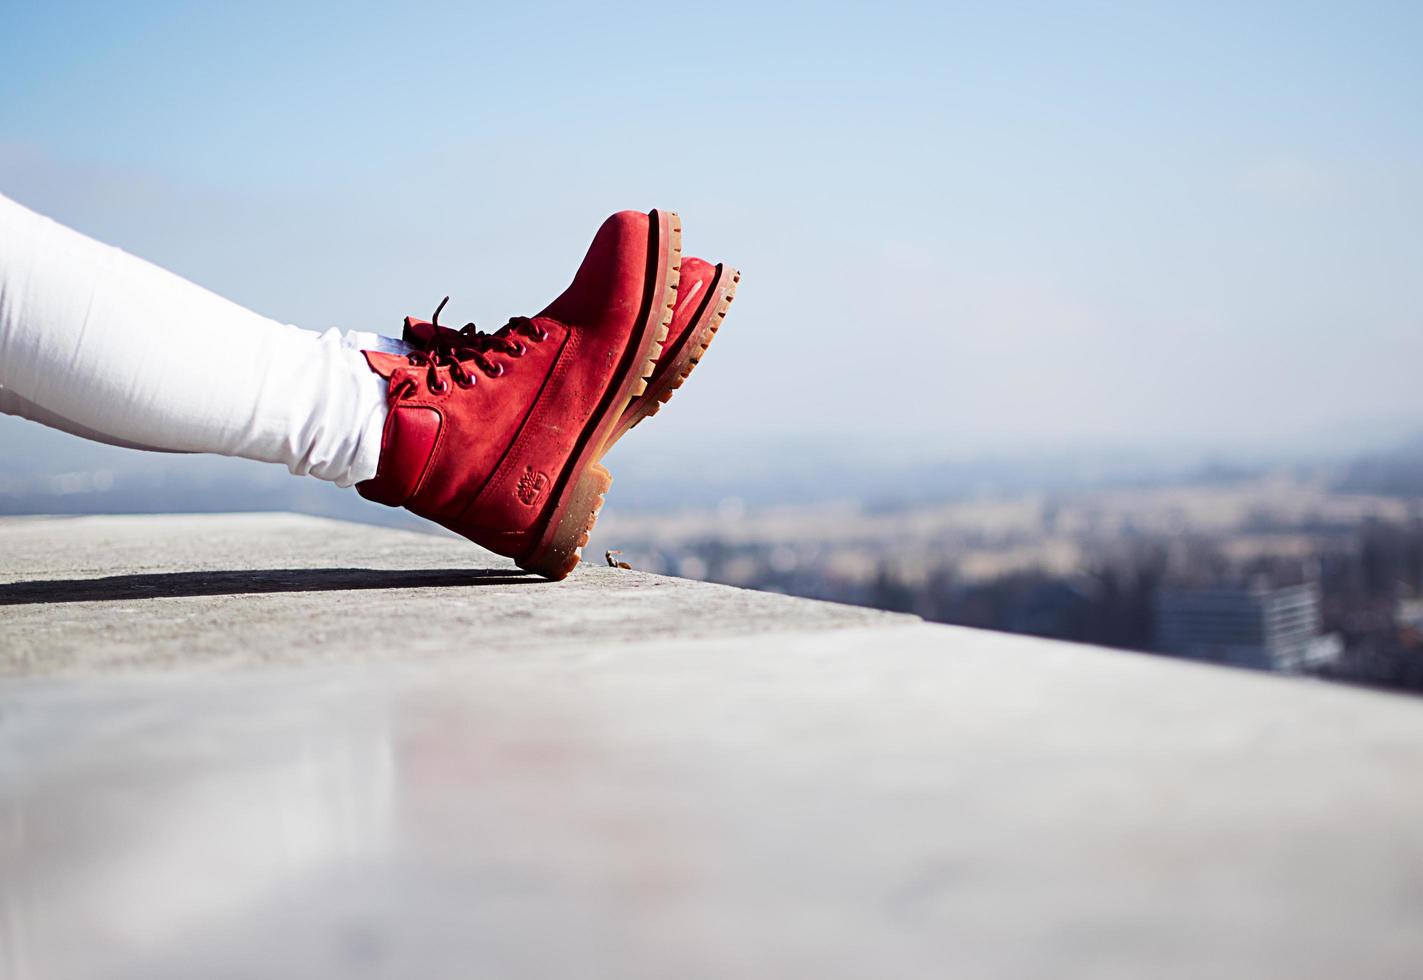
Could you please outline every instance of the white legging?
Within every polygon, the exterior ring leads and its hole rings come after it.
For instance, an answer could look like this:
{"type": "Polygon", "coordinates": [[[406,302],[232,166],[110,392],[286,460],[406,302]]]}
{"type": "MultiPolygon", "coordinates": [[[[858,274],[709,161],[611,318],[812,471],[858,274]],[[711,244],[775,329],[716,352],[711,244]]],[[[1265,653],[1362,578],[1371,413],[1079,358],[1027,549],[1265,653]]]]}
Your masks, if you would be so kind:
{"type": "Polygon", "coordinates": [[[360,349],[401,350],[400,342],[365,332],[307,331],[260,316],[149,263],[66,228],[0,195],[0,412],[20,416],[91,439],[138,448],[178,452],[206,452],[285,464],[290,470],[348,486],[375,475],[387,407],[385,383],[366,365],[360,349]]]}

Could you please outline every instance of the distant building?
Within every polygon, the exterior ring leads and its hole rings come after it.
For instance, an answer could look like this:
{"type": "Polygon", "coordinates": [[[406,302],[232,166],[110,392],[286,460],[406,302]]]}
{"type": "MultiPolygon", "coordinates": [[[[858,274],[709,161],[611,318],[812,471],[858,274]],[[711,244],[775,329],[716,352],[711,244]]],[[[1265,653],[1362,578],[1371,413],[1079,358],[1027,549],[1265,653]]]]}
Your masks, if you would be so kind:
{"type": "Polygon", "coordinates": [[[1423,599],[1398,599],[1395,611],[1395,624],[1402,630],[1410,630],[1417,634],[1423,635],[1423,599]]]}
{"type": "Polygon", "coordinates": [[[1321,624],[1318,595],[1312,583],[1279,588],[1261,586],[1191,590],[1163,590],[1158,596],[1155,613],[1156,645],[1159,651],[1182,657],[1260,669],[1294,672],[1315,668],[1338,658],[1342,648],[1337,636],[1320,636],[1321,624]]]}

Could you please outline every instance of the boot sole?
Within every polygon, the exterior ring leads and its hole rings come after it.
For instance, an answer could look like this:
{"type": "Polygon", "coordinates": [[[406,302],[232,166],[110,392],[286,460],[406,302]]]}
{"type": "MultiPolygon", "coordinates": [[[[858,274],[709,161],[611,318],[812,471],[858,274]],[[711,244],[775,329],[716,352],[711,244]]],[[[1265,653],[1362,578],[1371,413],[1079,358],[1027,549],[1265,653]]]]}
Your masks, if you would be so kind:
{"type": "Polygon", "coordinates": [[[675,305],[681,260],[681,220],[674,212],[652,211],[649,231],[648,270],[642,307],[620,369],[558,481],[549,518],[538,541],[524,556],[515,559],[517,566],[555,580],[562,580],[577,566],[612,479],[607,470],[597,464],[617,424],[633,399],[644,394],[668,333],[675,305]]]}
{"type": "Polygon", "coordinates": [[[662,376],[650,382],[645,393],[633,401],[605,446],[604,453],[640,422],[658,413],[686,381],[705,353],[724,321],[740,280],[740,272],[718,263],[714,278],[689,328],[686,341],[673,359],[661,361],[662,376]]]}

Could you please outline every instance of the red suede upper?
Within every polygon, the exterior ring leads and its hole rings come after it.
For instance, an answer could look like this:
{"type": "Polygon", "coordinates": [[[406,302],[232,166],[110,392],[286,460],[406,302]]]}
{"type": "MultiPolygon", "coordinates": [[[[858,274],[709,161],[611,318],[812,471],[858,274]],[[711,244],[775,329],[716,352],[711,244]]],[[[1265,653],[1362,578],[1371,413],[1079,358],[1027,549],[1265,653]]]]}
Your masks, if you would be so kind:
{"type": "Polygon", "coordinates": [[[682,260],[677,298],[673,317],[660,358],[649,387],[654,387],[662,372],[669,369],[688,338],[690,327],[707,297],[716,274],[716,266],[697,257],[686,257],[682,260]]]}
{"type": "MultiPolygon", "coordinates": [[[[377,477],[357,486],[362,495],[393,506],[404,506],[502,554],[518,556],[545,523],[550,502],[570,460],[606,399],[627,353],[647,291],[649,214],[623,211],[603,223],[571,285],[521,331],[512,326],[501,332],[524,347],[522,356],[491,349],[486,357],[501,374],[491,378],[471,359],[460,364],[475,380],[473,387],[459,387],[450,364],[432,370],[403,356],[364,352],[372,369],[389,380],[392,406],[385,430],[377,477]]],[[[406,338],[423,347],[441,330],[424,321],[408,320],[406,338]]]]}

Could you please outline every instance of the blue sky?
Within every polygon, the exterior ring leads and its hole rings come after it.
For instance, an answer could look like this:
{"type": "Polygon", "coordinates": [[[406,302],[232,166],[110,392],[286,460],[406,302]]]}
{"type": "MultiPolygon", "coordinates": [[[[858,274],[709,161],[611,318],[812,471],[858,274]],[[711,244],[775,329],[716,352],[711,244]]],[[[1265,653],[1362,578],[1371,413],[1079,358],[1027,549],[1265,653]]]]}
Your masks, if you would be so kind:
{"type": "Polygon", "coordinates": [[[686,440],[808,439],[923,458],[1106,445],[1253,448],[1423,429],[1423,111],[1423,8],[1416,4],[723,4],[719,5],[35,3],[7,3],[0,20],[0,192],[280,319],[315,328],[334,324],[396,332],[404,313],[424,313],[449,292],[452,318],[496,325],[540,306],[565,283],[601,217],[623,207],[679,209],[689,252],[740,265],[745,283],[726,329],[673,407],[618,451],[655,453],[686,440]]]}

